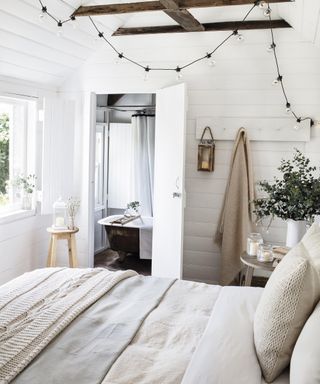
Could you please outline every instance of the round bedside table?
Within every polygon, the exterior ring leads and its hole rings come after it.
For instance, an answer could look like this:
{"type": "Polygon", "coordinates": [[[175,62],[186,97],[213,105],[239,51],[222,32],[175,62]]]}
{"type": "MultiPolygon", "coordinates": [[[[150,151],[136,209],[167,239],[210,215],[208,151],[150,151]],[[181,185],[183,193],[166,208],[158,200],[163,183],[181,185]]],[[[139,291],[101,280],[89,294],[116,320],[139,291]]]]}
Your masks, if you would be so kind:
{"type": "Polygon", "coordinates": [[[47,267],[56,267],[56,253],[57,241],[64,239],[68,241],[69,267],[77,267],[76,243],[75,234],[80,230],[77,227],[72,230],[71,229],[63,230],[57,230],[51,227],[47,228],[47,230],[51,235],[47,264],[47,267]]]}
{"type": "Polygon", "coordinates": [[[255,269],[258,269],[266,271],[273,272],[275,268],[273,265],[273,262],[262,262],[258,261],[256,256],[250,256],[245,252],[239,257],[242,262],[246,267],[244,286],[251,286],[251,284],[253,273],[255,269]]]}

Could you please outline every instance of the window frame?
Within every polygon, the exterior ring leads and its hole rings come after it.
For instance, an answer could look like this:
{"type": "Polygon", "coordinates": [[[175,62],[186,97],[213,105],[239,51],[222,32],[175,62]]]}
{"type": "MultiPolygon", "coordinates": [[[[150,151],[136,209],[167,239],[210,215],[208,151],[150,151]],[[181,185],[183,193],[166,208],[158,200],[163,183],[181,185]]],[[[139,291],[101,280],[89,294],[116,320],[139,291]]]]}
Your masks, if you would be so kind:
{"type": "MultiPolygon", "coordinates": [[[[0,94],[0,103],[12,105],[13,109],[11,117],[14,123],[15,108],[22,108],[23,128],[23,136],[21,140],[19,137],[18,147],[22,148],[23,152],[21,156],[22,162],[22,170],[18,173],[27,175],[30,174],[35,174],[36,164],[36,141],[37,117],[38,107],[37,98],[24,96],[11,97],[5,94],[0,94]]],[[[0,209],[0,224],[7,223],[36,215],[36,207],[34,206],[29,210],[23,210],[21,207],[21,201],[16,201],[0,209]]],[[[14,143],[15,139],[14,125],[11,133],[9,130],[9,177],[11,178],[14,174],[13,167],[16,148],[12,147],[10,142],[14,143]]],[[[37,188],[36,186],[34,193],[37,194],[37,188]]],[[[12,191],[8,193],[15,193],[12,191]]]]}

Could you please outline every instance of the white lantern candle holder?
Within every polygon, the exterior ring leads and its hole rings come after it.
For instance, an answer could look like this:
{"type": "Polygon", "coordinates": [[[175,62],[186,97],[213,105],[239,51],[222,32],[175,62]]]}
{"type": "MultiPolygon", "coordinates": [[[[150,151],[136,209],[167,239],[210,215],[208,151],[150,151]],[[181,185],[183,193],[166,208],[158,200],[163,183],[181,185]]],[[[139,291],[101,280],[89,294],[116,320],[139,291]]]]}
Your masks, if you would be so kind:
{"type": "Polygon", "coordinates": [[[260,233],[250,233],[247,240],[247,254],[250,256],[257,256],[260,243],[261,244],[263,244],[263,239],[260,233]]]}
{"type": "Polygon", "coordinates": [[[56,230],[67,230],[68,228],[67,214],[67,210],[66,203],[62,200],[61,196],[53,205],[53,221],[52,228],[56,230]]]}

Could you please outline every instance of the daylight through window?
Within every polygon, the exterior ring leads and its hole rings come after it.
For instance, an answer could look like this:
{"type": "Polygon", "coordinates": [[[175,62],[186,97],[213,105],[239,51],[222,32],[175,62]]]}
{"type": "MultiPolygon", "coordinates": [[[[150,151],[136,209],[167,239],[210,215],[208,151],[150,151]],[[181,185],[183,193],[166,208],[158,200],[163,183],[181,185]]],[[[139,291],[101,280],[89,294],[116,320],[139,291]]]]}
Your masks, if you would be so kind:
{"type": "Polygon", "coordinates": [[[5,214],[9,212],[23,210],[32,210],[34,207],[34,197],[36,176],[34,175],[35,151],[34,145],[35,123],[35,102],[22,99],[0,97],[0,215],[5,214]]]}

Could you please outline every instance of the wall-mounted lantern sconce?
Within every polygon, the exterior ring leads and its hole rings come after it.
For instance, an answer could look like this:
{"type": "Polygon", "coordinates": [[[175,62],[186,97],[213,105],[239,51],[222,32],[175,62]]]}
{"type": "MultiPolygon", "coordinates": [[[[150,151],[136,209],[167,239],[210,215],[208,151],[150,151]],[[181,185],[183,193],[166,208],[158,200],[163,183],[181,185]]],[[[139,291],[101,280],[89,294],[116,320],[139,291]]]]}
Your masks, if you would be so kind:
{"type": "Polygon", "coordinates": [[[201,138],[200,143],[198,146],[198,171],[205,171],[210,172],[214,171],[214,159],[215,143],[211,129],[208,125],[207,127],[204,128],[201,138]],[[211,139],[204,139],[206,132],[207,131],[208,131],[210,135],[211,139]]]}

